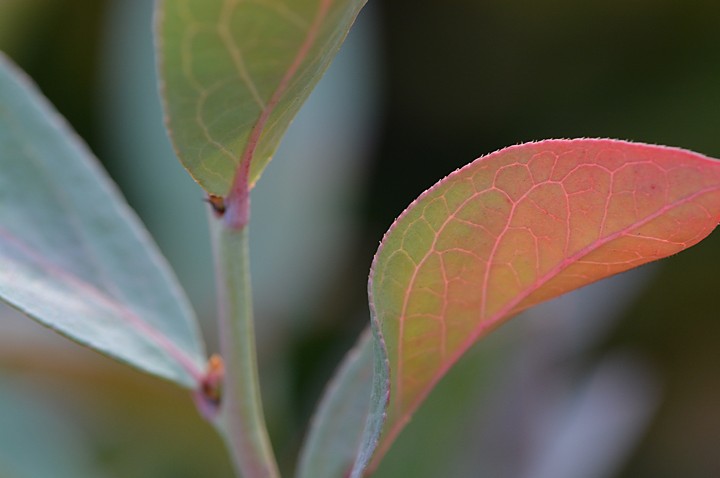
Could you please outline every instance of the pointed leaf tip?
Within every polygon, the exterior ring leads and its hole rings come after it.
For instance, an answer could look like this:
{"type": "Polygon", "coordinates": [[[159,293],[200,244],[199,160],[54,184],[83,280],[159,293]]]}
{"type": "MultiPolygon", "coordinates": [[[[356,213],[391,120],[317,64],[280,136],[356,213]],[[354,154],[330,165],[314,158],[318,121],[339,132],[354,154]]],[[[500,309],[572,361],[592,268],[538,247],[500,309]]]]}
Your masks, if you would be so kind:
{"type": "Polygon", "coordinates": [[[204,347],[189,303],[149,235],[90,152],[30,81],[0,54],[0,222],[0,298],[39,322],[82,344],[143,370],[191,388],[196,387],[205,366],[204,347]]]}
{"type": "MultiPolygon", "coordinates": [[[[720,162],[687,150],[605,139],[545,140],[511,147],[487,155],[453,173],[425,192],[402,213],[386,234],[375,257],[369,285],[377,347],[386,349],[390,370],[377,369],[376,384],[388,383],[390,397],[387,414],[377,449],[369,439],[361,453],[365,456],[374,453],[373,468],[429,392],[466,350],[496,326],[526,308],[614,274],[676,253],[704,239],[720,223],[720,162]]],[[[359,459],[354,476],[360,476],[366,465],[359,459]]],[[[375,392],[376,406],[384,401],[382,389],[375,392]]],[[[378,421],[368,420],[368,430],[378,421]]],[[[381,352],[375,360],[384,360],[381,352]]]]}

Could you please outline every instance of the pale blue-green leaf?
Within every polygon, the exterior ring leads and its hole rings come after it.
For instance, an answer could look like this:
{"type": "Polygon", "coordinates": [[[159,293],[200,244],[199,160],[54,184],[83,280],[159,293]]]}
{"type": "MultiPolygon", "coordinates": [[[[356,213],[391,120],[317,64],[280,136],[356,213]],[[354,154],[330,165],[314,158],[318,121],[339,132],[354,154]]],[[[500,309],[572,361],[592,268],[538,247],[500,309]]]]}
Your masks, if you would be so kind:
{"type": "Polygon", "coordinates": [[[312,420],[311,427],[301,454],[297,478],[307,478],[362,477],[378,444],[385,419],[385,411],[389,396],[389,371],[386,351],[381,338],[373,327],[364,331],[354,348],[346,356],[327,389],[312,420]]]}
{"type": "Polygon", "coordinates": [[[370,406],[362,436],[360,447],[350,474],[350,478],[361,478],[366,469],[371,464],[371,460],[380,440],[383,427],[386,421],[386,409],[389,401],[390,379],[390,371],[388,357],[384,339],[374,325],[372,331],[373,377],[371,383],[371,391],[370,406]]]}
{"type": "Polygon", "coordinates": [[[190,387],[195,387],[204,369],[205,353],[193,313],[181,289],[146,231],[87,148],[25,76],[4,57],[0,57],[0,298],[39,322],[85,345],[145,371],[190,387]]]}
{"type": "Polygon", "coordinates": [[[367,328],[352,350],[347,355],[327,389],[312,420],[309,432],[302,450],[297,474],[298,478],[333,478],[345,476],[352,466],[359,451],[363,430],[370,409],[370,396],[373,374],[373,345],[371,341],[371,331],[367,328]]]}

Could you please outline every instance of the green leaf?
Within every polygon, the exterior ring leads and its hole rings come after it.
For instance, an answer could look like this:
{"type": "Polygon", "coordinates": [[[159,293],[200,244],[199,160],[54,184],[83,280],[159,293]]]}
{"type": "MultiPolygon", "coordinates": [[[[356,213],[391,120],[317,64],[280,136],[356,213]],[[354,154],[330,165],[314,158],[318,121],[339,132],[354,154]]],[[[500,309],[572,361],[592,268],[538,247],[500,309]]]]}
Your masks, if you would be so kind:
{"type": "Polygon", "coordinates": [[[181,0],[158,2],[158,47],[164,100],[170,134],[181,161],[198,183],[209,193],[219,196],[228,195],[240,164],[250,168],[243,179],[253,186],[278,146],[285,131],[338,50],[348,31],[366,0],[276,0],[264,2],[244,2],[237,0],[181,0]]]}
{"type": "Polygon", "coordinates": [[[327,388],[312,420],[310,429],[300,456],[300,460],[297,474],[297,478],[333,478],[345,476],[353,464],[360,448],[363,429],[369,412],[371,383],[373,376],[373,343],[371,339],[371,331],[367,328],[353,349],[349,352],[327,388]]]}
{"type": "MultiPolygon", "coordinates": [[[[375,258],[370,281],[371,310],[379,346],[376,362],[389,360],[389,390],[381,388],[388,380],[387,371],[380,367],[375,400],[385,403],[385,393],[390,392],[387,416],[371,466],[375,466],[429,392],[468,348],[508,318],[529,307],[614,274],[676,253],[704,239],[720,223],[720,162],[695,153],[678,149],[617,141],[615,140],[551,140],[509,147],[482,158],[451,174],[424,193],[404,211],[386,234],[375,258]]],[[[375,445],[368,439],[352,475],[358,477],[375,445]]],[[[367,422],[377,428],[378,417],[367,422]]]]}
{"type": "Polygon", "coordinates": [[[145,230],[87,148],[28,80],[4,56],[0,56],[0,215],[0,298],[32,318],[80,343],[148,372],[176,382],[186,387],[196,387],[204,371],[205,353],[192,310],[168,267],[145,230]]]}

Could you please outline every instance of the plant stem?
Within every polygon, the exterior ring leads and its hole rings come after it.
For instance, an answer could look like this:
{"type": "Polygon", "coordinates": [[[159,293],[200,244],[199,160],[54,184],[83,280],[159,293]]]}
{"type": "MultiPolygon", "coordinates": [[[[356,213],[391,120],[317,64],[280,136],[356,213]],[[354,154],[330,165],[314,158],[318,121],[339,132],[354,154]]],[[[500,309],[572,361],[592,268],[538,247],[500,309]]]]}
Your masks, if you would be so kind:
{"type": "Polygon", "coordinates": [[[228,448],[238,474],[245,478],[280,478],[264,420],[257,368],[248,250],[248,227],[237,228],[229,227],[223,219],[213,216],[210,220],[217,278],[220,348],[224,362],[225,370],[219,413],[214,421],[228,448]]]}

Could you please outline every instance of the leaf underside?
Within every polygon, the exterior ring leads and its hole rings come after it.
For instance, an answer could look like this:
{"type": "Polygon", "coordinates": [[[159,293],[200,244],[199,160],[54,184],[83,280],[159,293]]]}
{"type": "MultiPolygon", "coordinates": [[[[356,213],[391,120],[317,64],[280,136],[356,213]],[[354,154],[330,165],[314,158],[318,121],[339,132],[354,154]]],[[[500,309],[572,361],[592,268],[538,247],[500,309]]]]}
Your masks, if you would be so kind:
{"type": "Polygon", "coordinates": [[[286,129],[335,55],[366,0],[282,0],[247,2],[236,0],[180,0],[159,2],[157,34],[163,97],[169,131],[180,160],[196,181],[210,194],[224,196],[229,192],[239,164],[250,163],[248,182],[253,186],[277,148],[286,129]]]}
{"type": "Polygon", "coordinates": [[[370,330],[367,328],[352,351],[346,356],[335,377],[329,384],[323,399],[319,405],[314,417],[300,456],[297,478],[331,478],[345,476],[349,466],[354,460],[360,447],[362,430],[369,412],[370,398],[370,386],[373,374],[373,350],[370,330]]]}
{"type": "Polygon", "coordinates": [[[606,277],[679,252],[707,237],[720,221],[720,161],[680,149],[611,140],[579,139],[544,141],[513,146],[480,158],[437,183],[408,207],[387,232],[374,259],[369,286],[372,322],[377,340],[373,407],[387,406],[387,417],[376,413],[368,419],[365,441],[351,476],[359,477],[368,465],[373,469],[411,416],[439,380],[469,347],[505,320],[527,308],[606,277]]]}
{"type": "Polygon", "coordinates": [[[193,313],[181,289],[146,231],[90,152],[34,86],[4,57],[0,55],[0,298],[39,322],[80,343],[148,372],[190,387],[195,387],[204,368],[205,354],[193,313]]]}

